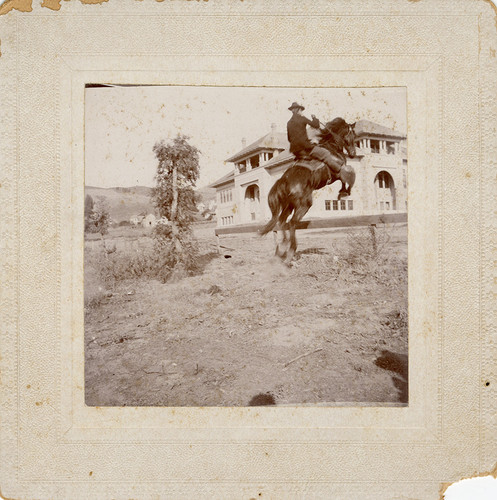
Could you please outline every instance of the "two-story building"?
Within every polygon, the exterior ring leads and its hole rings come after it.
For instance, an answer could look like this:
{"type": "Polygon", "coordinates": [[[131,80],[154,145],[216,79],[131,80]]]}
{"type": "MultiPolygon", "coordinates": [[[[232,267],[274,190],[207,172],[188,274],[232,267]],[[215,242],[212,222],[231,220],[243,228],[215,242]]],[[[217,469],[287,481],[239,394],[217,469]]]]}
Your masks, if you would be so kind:
{"type": "MultiPolygon", "coordinates": [[[[407,211],[407,159],[405,143],[406,135],[368,120],[360,120],[355,125],[357,157],[346,161],[356,170],[356,181],[350,197],[339,201],[337,198],[341,183],[337,182],[313,193],[313,205],[304,219],[323,218],[338,214],[343,215],[366,215],[370,214],[407,211]]],[[[235,164],[232,171],[211,185],[217,192],[217,214],[218,226],[235,225],[264,222],[271,217],[267,201],[268,193],[274,183],[295,160],[293,155],[289,153],[286,133],[277,132],[274,123],[270,132],[248,146],[242,140],[242,149],[225,161],[235,164]]]]}

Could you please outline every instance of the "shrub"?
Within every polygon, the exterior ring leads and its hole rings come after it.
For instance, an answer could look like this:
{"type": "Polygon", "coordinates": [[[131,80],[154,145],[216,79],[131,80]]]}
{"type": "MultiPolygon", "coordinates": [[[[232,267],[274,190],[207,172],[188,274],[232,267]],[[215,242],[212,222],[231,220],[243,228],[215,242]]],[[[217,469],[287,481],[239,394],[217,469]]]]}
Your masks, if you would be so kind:
{"type": "Polygon", "coordinates": [[[107,289],[111,289],[118,283],[126,280],[143,278],[159,280],[165,282],[174,278],[192,275],[200,271],[199,249],[196,242],[188,231],[180,232],[180,239],[182,247],[182,251],[178,253],[175,247],[176,241],[169,236],[170,228],[163,226],[158,229],[152,244],[142,246],[134,250],[126,250],[118,249],[110,253],[103,247],[97,251],[86,249],[85,262],[85,267],[98,276],[102,286],[107,289]]]}
{"type": "Polygon", "coordinates": [[[384,225],[377,229],[376,226],[370,226],[367,228],[363,228],[347,233],[346,242],[339,251],[340,257],[348,263],[352,265],[363,265],[371,263],[376,263],[383,260],[387,254],[388,245],[390,241],[390,235],[384,225]]]}

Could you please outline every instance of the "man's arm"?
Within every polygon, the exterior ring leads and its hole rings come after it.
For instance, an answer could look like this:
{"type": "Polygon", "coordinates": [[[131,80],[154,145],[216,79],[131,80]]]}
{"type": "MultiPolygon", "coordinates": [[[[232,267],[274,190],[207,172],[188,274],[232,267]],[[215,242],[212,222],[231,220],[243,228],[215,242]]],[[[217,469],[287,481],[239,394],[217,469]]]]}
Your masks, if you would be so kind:
{"type": "Polygon", "coordinates": [[[304,117],[305,121],[306,121],[306,125],[308,125],[314,128],[318,129],[320,128],[320,124],[319,120],[316,116],[312,115],[311,114],[312,120],[307,119],[309,118],[304,117]]]}

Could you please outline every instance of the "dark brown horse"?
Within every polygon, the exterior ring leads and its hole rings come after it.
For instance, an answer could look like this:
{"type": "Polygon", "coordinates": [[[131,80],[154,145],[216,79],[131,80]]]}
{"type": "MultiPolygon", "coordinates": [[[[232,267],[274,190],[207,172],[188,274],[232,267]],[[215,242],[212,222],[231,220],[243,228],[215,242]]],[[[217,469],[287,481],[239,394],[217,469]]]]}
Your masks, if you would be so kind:
{"type": "Polygon", "coordinates": [[[297,247],[297,243],[295,233],[297,225],[312,206],[312,192],[338,180],[342,182],[339,198],[350,195],[350,191],[355,181],[355,173],[352,167],[346,166],[346,158],[344,151],[351,158],[356,157],[354,124],[348,124],[341,117],[327,123],[319,136],[319,145],[325,148],[343,160],[342,169],[338,175],[323,163],[316,171],[305,166],[305,159],[297,159],[296,163],[286,170],[282,177],[275,182],[268,194],[268,202],[272,215],[271,219],[259,233],[265,235],[276,227],[278,223],[283,233],[283,241],[276,248],[276,255],[289,264],[293,258],[297,247]],[[292,219],[286,221],[293,211],[292,219]],[[288,239],[287,230],[291,233],[288,239]]]}

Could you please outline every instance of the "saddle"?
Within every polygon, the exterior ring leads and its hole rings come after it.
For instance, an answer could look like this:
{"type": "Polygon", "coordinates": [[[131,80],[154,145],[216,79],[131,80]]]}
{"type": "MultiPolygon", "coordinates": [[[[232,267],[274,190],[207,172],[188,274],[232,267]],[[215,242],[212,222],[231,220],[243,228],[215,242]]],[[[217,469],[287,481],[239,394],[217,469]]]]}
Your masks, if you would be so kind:
{"type": "Polygon", "coordinates": [[[293,166],[301,166],[307,168],[312,171],[315,171],[320,168],[324,165],[324,162],[323,162],[312,157],[306,154],[296,156],[296,160],[293,166]]]}

